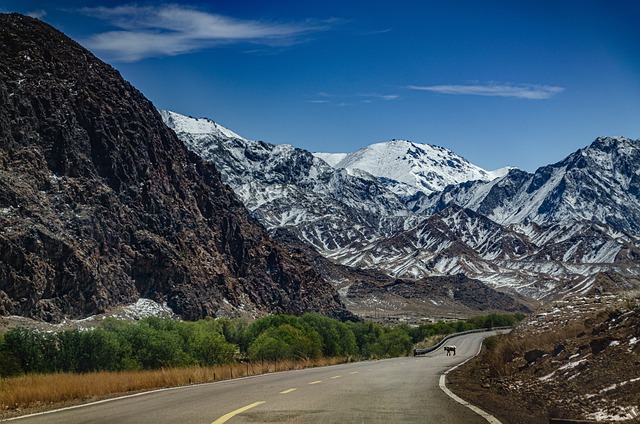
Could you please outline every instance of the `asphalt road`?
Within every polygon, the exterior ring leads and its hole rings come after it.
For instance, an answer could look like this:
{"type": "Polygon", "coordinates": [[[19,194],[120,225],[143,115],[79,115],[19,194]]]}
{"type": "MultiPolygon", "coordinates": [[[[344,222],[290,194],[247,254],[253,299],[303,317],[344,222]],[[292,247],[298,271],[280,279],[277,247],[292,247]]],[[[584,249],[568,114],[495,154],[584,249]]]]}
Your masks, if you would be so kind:
{"type": "Polygon", "coordinates": [[[18,423],[72,424],[77,423],[200,423],[211,424],[232,423],[418,423],[459,424],[488,423],[485,419],[451,399],[439,388],[438,383],[441,374],[477,353],[482,339],[494,333],[476,333],[457,337],[448,343],[457,345],[457,356],[447,356],[442,349],[423,356],[371,361],[280,373],[158,391],[40,415],[17,419],[18,423]]]}

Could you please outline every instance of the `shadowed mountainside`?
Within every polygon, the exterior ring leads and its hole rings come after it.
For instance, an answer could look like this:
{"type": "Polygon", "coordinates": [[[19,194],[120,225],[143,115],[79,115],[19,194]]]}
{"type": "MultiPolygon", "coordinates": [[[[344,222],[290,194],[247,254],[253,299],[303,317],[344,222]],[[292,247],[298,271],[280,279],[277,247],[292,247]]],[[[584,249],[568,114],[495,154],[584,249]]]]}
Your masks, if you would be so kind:
{"type": "Polygon", "coordinates": [[[223,183],[214,167],[190,152],[165,125],[153,105],[113,69],[69,38],[41,21],[16,14],[0,14],[0,314],[26,316],[48,321],[83,317],[146,297],[165,303],[186,320],[209,316],[316,311],[339,317],[348,316],[337,294],[301,256],[293,256],[273,241],[223,183]]]}

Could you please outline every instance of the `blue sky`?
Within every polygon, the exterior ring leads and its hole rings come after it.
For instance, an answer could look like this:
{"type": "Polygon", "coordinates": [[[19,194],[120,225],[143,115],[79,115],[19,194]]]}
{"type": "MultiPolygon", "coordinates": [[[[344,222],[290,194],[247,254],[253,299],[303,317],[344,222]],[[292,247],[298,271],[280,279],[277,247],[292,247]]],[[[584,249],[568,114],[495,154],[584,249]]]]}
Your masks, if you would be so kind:
{"type": "Polygon", "coordinates": [[[376,1],[324,0],[320,2],[244,0],[159,2],[0,0],[0,11],[32,14],[59,29],[111,64],[158,107],[197,117],[207,116],[247,138],[289,144],[313,151],[350,152],[369,144],[396,138],[444,146],[488,170],[510,165],[529,171],[558,161],[602,135],[619,135],[640,139],[640,0],[520,1],[376,1]]]}

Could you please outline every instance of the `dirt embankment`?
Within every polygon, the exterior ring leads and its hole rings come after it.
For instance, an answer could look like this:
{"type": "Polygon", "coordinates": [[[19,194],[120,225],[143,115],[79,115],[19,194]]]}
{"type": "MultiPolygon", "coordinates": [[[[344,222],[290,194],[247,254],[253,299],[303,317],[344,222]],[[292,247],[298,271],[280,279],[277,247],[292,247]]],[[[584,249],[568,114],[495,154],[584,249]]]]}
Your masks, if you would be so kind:
{"type": "Polygon", "coordinates": [[[492,413],[504,423],[525,424],[548,423],[550,418],[580,419],[601,422],[640,423],[640,300],[637,293],[633,295],[569,299],[553,303],[524,321],[508,335],[486,340],[482,354],[464,366],[449,374],[449,387],[460,396],[492,413]]]}

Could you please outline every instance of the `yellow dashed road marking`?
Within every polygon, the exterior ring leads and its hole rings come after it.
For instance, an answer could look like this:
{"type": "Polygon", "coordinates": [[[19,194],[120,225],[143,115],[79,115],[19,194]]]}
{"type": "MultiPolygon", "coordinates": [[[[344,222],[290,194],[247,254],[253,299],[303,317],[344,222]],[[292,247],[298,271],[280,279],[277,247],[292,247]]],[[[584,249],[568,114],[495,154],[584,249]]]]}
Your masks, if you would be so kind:
{"type": "Polygon", "coordinates": [[[353,371],[355,372],[351,372],[350,374],[356,374],[359,372],[357,371],[353,371]]]}
{"type": "Polygon", "coordinates": [[[339,375],[331,377],[331,379],[336,379],[341,377],[341,375],[339,375]]]}
{"type": "Polygon", "coordinates": [[[265,403],[265,401],[260,401],[254,403],[238,409],[222,416],[212,423],[213,424],[221,424],[226,422],[230,419],[239,414],[245,411],[265,403]]]}
{"type": "Polygon", "coordinates": [[[280,392],[280,394],[287,394],[296,390],[298,389],[296,388],[293,388],[280,392]]]}
{"type": "Polygon", "coordinates": [[[319,381],[314,381],[307,384],[312,385],[318,384],[322,382],[322,380],[317,380],[319,381]]]}

